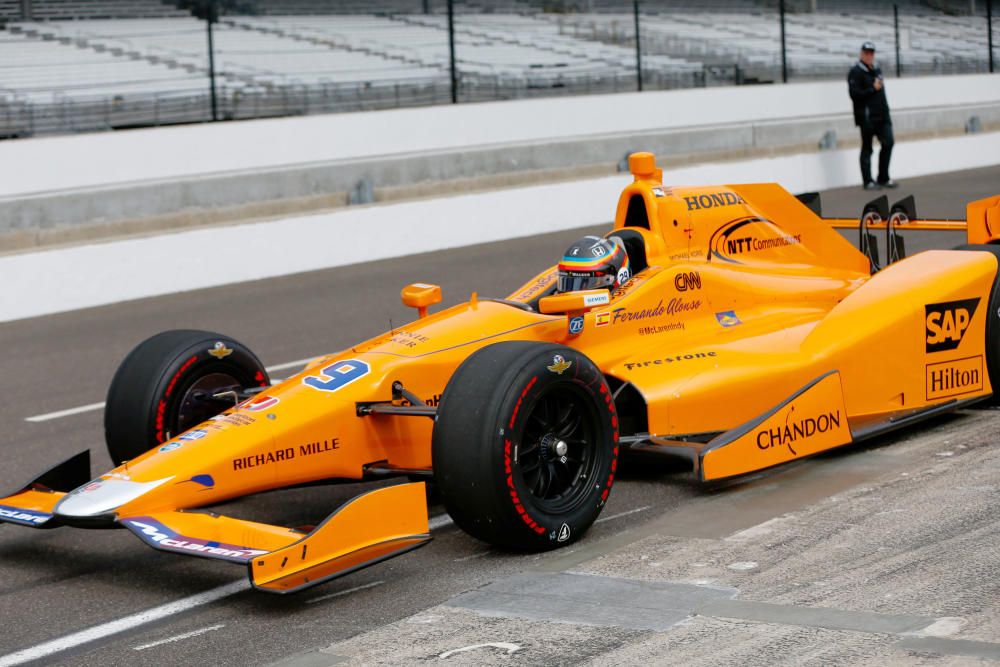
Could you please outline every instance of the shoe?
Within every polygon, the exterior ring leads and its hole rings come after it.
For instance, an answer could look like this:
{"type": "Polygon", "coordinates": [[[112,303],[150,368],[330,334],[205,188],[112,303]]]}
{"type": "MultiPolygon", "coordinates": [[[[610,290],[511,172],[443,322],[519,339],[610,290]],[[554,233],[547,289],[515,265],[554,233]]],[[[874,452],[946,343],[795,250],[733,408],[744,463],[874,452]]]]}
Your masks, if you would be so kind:
{"type": "Polygon", "coordinates": [[[898,183],[897,183],[891,179],[883,183],[878,183],[878,187],[885,189],[894,189],[898,187],[898,183]]]}
{"type": "Polygon", "coordinates": [[[864,184],[863,188],[866,190],[874,190],[879,188],[879,186],[874,182],[868,182],[864,184]]]}

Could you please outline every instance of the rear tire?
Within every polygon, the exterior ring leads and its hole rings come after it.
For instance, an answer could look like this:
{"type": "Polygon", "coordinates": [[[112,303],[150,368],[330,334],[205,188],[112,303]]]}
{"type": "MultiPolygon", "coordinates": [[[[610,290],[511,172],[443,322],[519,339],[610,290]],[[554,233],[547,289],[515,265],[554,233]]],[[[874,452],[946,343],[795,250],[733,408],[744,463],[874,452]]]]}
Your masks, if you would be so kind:
{"type": "MultiPolygon", "coordinates": [[[[989,379],[994,392],[989,402],[992,405],[1000,405],[1000,269],[994,279],[994,283],[989,297],[984,305],[987,309],[987,315],[984,347],[986,354],[986,362],[989,379]]],[[[992,245],[966,244],[955,247],[955,250],[989,252],[995,256],[1000,268],[1000,245],[992,245]]]]}
{"type": "Polygon", "coordinates": [[[579,538],[595,521],[606,502],[614,480],[618,453],[618,421],[610,391],[601,371],[582,353],[562,345],[514,340],[490,345],[474,353],[455,371],[441,398],[432,437],[432,467],[446,508],[458,526],[475,537],[496,546],[527,551],[541,551],[563,546],[579,538]]]}
{"type": "Polygon", "coordinates": [[[126,356],[112,379],[107,396],[104,419],[106,441],[109,453],[116,465],[132,459],[224,410],[226,404],[202,399],[219,391],[269,386],[270,382],[266,371],[256,355],[234,339],[211,332],[192,330],[172,330],[160,333],[142,342],[126,356]]]}

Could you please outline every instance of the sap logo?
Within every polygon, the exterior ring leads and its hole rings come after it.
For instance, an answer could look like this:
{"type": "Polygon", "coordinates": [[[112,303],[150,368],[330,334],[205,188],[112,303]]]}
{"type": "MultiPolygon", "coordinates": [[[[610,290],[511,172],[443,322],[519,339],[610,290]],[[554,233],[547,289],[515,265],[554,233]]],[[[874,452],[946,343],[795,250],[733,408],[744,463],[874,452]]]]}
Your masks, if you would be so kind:
{"type": "Polygon", "coordinates": [[[715,207],[721,207],[739,204],[744,204],[745,202],[739,195],[729,192],[723,192],[694,196],[684,197],[688,211],[708,209],[715,207]]]}
{"type": "Polygon", "coordinates": [[[686,273],[678,273],[674,278],[675,289],[681,292],[696,289],[701,289],[702,284],[699,272],[688,272],[686,273]]]}
{"type": "Polygon", "coordinates": [[[970,299],[926,305],[925,310],[926,334],[926,352],[930,353],[957,349],[975,313],[980,299],[970,299]]]}

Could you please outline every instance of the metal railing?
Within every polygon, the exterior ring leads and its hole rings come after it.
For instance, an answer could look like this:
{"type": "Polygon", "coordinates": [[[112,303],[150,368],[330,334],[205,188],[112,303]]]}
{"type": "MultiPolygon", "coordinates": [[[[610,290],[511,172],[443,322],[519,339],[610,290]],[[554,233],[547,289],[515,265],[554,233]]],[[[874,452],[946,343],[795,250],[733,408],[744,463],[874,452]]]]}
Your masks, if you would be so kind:
{"type": "MultiPolygon", "coordinates": [[[[197,54],[147,45],[143,32],[60,36],[58,23],[11,24],[11,34],[28,34],[68,52],[67,67],[75,54],[103,53],[187,73],[191,89],[133,92],[104,84],[89,89],[86,82],[58,85],[5,83],[0,64],[0,138],[171,124],[555,96],[844,78],[862,41],[875,39],[885,74],[901,76],[994,72],[992,1],[978,1],[978,12],[958,15],[915,3],[885,3],[860,13],[857,0],[777,0],[764,7],[754,2],[703,0],[704,12],[690,12],[684,0],[588,0],[575,2],[521,0],[472,4],[450,0],[387,0],[382,12],[380,2],[363,3],[372,13],[353,16],[361,22],[327,30],[268,12],[283,4],[261,0],[188,0],[206,33],[197,54]],[[386,68],[368,80],[337,81],[336,76],[244,65],[230,41],[241,35],[277,40],[314,50],[316,57],[384,59],[386,68]],[[422,73],[393,78],[392,67],[422,73]]],[[[347,21],[341,3],[303,0],[295,6],[347,21]]],[[[273,56],[279,61],[285,51],[278,47],[273,56]]]]}

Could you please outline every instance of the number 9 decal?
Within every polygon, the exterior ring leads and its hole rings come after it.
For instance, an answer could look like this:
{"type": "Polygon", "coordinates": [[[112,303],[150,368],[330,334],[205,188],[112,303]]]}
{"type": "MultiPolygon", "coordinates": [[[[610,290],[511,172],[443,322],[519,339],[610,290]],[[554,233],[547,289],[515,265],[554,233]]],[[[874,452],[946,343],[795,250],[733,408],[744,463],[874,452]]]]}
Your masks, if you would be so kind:
{"type": "Polygon", "coordinates": [[[311,375],[303,379],[303,384],[322,391],[332,392],[336,391],[368,374],[370,370],[370,365],[363,361],[350,359],[336,362],[322,369],[319,375],[311,375]]]}

